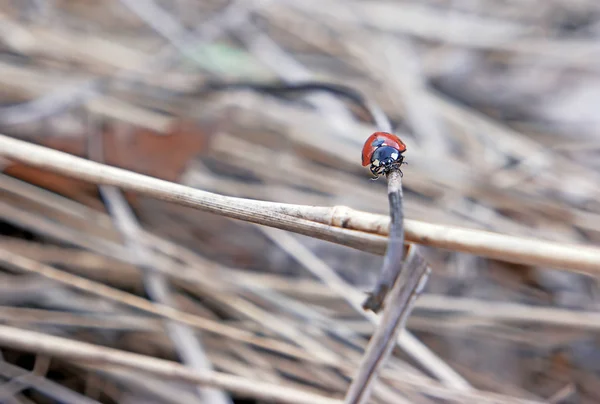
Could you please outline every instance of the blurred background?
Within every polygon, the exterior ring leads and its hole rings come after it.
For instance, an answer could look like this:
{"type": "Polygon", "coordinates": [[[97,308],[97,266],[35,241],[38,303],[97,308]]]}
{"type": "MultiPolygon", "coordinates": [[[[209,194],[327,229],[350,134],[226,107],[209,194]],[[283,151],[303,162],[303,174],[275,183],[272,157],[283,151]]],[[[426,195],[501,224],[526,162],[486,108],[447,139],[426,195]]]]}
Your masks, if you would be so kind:
{"type": "MultiPolygon", "coordinates": [[[[126,0],[86,1],[48,0],[0,0],[0,133],[155,177],[224,195],[297,204],[349,207],[387,215],[386,181],[373,181],[360,163],[361,144],[376,128],[362,109],[328,93],[266,93],[255,89],[203,92],[206,82],[296,83],[315,81],[351,86],[382,106],[408,148],[404,170],[405,215],[413,219],[567,243],[600,244],[600,3],[592,0],[492,0],[418,1],[342,0],[264,1],[126,0]]],[[[310,267],[329,268],[363,293],[373,287],[382,258],[315,239],[262,228],[134,194],[124,196],[145,236],[141,256],[159,255],[169,266],[198,279],[191,283],[172,275],[153,283],[139,261],[131,260],[133,246],[106,205],[117,196],[94,185],[10,161],[0,161],[3,172],[0,182],[0,245],[19,255],[154,301],[337,360],[340,366],[288,357],[217,335],[185,328],[192,339],[183,344],[171,326],[144,312],[4,266],[0,275],[0,318],[2,323],[288,386],[342,398],[374,326],[311,273],[310,267]]],[[[373,403],[504,402],[600,403],[599,297],[596,279],[572,272],[510,264],[455,252],[423,248],[434,274],[406,326],[454,375],[445,381],[411,349],[397,349],[373,398],[373,403]],[[458,394],[468,385],[499,396],[473,396],[458,394]]],[[[263,401],[219,391],[207,391],[129,371],[33,355],[2,348],[0,403],[98,402],[103,403],[254,403],[263,401]]]]}

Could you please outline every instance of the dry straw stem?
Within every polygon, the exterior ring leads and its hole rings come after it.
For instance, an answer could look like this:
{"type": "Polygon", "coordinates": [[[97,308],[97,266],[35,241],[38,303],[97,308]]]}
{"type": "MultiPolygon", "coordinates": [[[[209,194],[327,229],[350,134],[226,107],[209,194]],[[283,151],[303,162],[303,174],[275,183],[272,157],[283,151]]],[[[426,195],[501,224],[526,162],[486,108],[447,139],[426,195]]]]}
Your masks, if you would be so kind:
{"type": "Polygon", "coordinates": [[[388,186],[388,194],[390,214],[390,231],[388,245],[377,284],[374,290],[363,304],[365,310],[371,310],[376,313],[380,311],[383,306],[387,293],[394,285],[403,267],[404,242],[403,199],[402,185],[401,178],[402,174],[399,169],[395,169],[387,174],[388,186]]]}
{"type": "MultiPolygon", "coordinates": [[[[374,253],[383,254],[386,247],[386,240],[389,224],[389,217],[357,211],[344,207],[320,207],[284,204],[229,197],[207,192],[82,159],[68,154],[8,137],[0,134],[0,156],[98,184],[112,185],[164,200],[233,218],[303,234],[374,253]]],[[[404,220],[407,241],[486,257],[514,263],[552,267],[577,271],[594,275],[600,274],[600,249],[576,245],[569,245],[505,235],[490,232],[432,224],[411,220],[404,220]]]]}
{"type": "Polygon", "coordinates": [[[241,395],[266,400],[284,403],[329,404],[338,404],[342,401],[313,394],[297,389],[244,378],[213,371],[197,371],[173,362],[72,340],[6,326],[0,326],[0,342],[3,346],[78,361],[91,362],[97,365],[112,365],[146,372],[156,376],[221,388],[241,395]]]}
{"type": "Polygon", "coordinates": [[[390,355],[400,332],[403,328],[418,295],[423,289],[430,271],[422,257],[417,252],[416,246],[411,246],[406,260],[405,268],[391,290],[382,315],[382,321],[371,338],[358,370],[348,390],[345,400],[345,404],[362,404],[367,403],[380,371],[386,360],[390,355]]]}
{"type": "Polygon", "coordinates": [[[600,330],[600,313],[592,311],[573,310],[551,307],[535,306],[516,303],[483,301],[479,299],[448,297],[448,296],[428,294],[417,302],[416,311],[430,311],[465,317],[473,317],[480,318],[484,323],[495,322],[501,322],[535,324],[540,324],[546,326],[552,326],[596,330],[600,330]]]}

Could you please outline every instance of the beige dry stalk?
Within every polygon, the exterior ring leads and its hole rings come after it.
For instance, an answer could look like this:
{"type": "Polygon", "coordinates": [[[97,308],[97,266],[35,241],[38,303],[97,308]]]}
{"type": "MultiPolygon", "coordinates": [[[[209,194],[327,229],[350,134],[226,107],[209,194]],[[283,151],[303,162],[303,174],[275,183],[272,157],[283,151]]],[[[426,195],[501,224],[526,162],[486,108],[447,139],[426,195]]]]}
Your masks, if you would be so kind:
{"type": "MultiPolygon", "coordinates": [[[[318,207],[275,203],[222,196],[105,165],[92,162],[61,152],[8,137],[0,134],[0,156],[97,184],[111,185],[157,198],[232,218],[282,229],[330,241],[369,252],[382,254],[385,250],[389,223],[389,217],[362,212],[343,207],[318,207]]],[[[585,246],[564,244],[505,235],[490,232],[432,224],[413,220],[405,220],[404,224],[407,241],[450,250],[478,255],[494,259],[521,264],[552,267],[596,275],[600,274],[600,249],[585,246]]]]}

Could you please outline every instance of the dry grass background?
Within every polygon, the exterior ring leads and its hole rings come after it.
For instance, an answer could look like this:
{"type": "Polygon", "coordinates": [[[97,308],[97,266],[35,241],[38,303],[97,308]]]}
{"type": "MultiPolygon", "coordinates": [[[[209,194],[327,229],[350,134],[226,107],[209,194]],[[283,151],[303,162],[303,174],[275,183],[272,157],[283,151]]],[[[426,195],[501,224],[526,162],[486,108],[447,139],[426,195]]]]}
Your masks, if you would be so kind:
{"type": "MultiPolygon", "coordinates": [[[[375,388],[372,403],[596,403],[600,401],[598,286],[595,279],[600,231],[600,3],[590,0],[322,1],[271,1],[111,0],[105,1],[1,0],[0,9],[0,134],[220,195],[299,205],[347,206],[358,211],[387,215],[385,183],[370,181],[358,158],[363,141],[374,129],[362,112],[327,94],[275,97],[251,91],[199,93],[206,80],[323,81],[354,87],[383,106],[408,147],[404,183],[407,240],[428,243],[419,249],[434,272],[375,388]],[[547,260],[516,259],[505,245],[495,252],[460,247],[477,243],[481,233],[454,233],[450,245],[418,236],[421,222],[489,231],[520,238],[548,241],[547,260]],[[553,256],[565,252],[572,258],[563,265],[553,256]]],[[[13,139],[1,139],[0,215],[3,233],[0,243],[0,343],[2,347],[0,403],[119,403],[336,402],[344,396],[378,318],[358,309],[366,291],[372,287],[381,263],[380,253],[385,240],[382,216],[371,217],[379,226],[361,231],[324,225],[304,211],[285,211],[249,204],[273,225],[339,243],[259,226],[175,203],[160,195],[88,175],[78,162],[68,172],[13,139]]]]}

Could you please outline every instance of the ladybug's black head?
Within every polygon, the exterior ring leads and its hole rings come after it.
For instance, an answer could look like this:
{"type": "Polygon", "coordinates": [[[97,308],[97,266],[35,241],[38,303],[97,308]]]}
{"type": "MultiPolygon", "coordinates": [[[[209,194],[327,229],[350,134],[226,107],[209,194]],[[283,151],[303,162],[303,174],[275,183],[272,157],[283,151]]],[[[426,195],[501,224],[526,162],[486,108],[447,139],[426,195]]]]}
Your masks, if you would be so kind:
{"type": "Polygon", "coordinates": [[[373,153],[371,160],[371,172],[376,175],[384,174],[389,171],[392,167],[397,166],[402,164],[404,158],[400,152],[396,148],[388,146],[383,146],[376,149],[373,153]]]}

